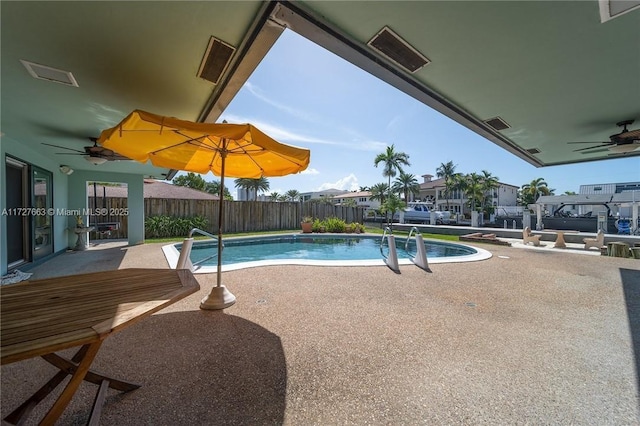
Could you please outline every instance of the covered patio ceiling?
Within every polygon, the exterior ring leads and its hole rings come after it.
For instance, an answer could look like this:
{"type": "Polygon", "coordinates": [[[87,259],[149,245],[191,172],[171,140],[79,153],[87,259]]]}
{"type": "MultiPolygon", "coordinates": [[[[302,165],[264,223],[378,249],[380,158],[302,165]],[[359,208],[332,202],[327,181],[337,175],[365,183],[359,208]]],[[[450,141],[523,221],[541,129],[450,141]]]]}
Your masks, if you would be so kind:
{"type": "Polygon", "coordinates": [[[215,121],[286,27],[291,29],[348,60],[538,167],[640,155],[640,149],[622,153],[601,146],[622,129],[615,124],[624,120],[636,120],[627,129],[640,129],[640,12],[637,1],[611,3],[592,1],[489,2],[485,1],[366,2],[257,2],[1,2],[1,61],[1,135],[54,157],[74,168],[137,173],[162,177],[171,172],[131,162],[111,161],[95,167],[79,155],[57,154],[67,151],[42,144],[45,143],[81,150],[103,129],[114,125],[135,108],[198,121],[215,121]],[[197,76],[211,36],[236,49],[216,84],[197,76]],[[75,87],[32,78],[21,60],[70,72],[79,85],[75,87]],[[398,61],[407,60],[418,68],[413,73],[368,43],[383,29],[379,47],[392,46],[391,56],[404,50],[398,61]],[[497,117],[509,127],[500,130],[486,122],[497,117]],[[602,22],[610,10],[623,12],[618,16],[602,22]],[[401,38],[410,48],[392,47],[401,38]],[[427,66],[414,62],[426,57],[427,66]]]}

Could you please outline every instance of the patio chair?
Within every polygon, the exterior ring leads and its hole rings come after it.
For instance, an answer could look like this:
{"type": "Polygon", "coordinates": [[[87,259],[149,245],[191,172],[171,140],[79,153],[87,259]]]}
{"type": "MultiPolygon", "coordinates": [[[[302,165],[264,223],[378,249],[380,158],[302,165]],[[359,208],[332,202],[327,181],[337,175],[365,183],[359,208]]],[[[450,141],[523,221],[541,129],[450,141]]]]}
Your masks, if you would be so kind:
{"type": "Polygon", "coordinates": [[[531,229],[529,227],[525,227],[523,231],[523,243],[526,245],[530,242],[534,244],[534,246],[540,246],[540,240],[541,236],[539,235],[534,235],[531,233],[531,229]]]}
{"type": "Polygon", "coordinates": [[[596,238],[584,238],[583,241],[585,245],[584,248],[588,250],[592,247],[594,247],[600,249],[604,244],[604,232],[601,230],[599,230],[596,236],[596,238]]]}

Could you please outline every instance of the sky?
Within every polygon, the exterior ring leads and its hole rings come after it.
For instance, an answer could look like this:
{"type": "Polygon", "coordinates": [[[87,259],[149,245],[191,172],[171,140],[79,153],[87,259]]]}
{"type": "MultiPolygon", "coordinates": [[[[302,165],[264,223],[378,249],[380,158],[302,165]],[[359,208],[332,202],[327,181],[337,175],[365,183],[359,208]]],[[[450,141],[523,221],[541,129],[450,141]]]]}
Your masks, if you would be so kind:
{"type": "MultiPolygon", "coordinates": [[[[424,174],[436,175],[436,168],[451,160],[456,166],[456,172],[465,173],[488,171],[504,183],[520,186],[541,176],[558,195],[568,191],[578,192],[581,184],[640,181],[640,157],[619,159],[568,165],[536,168],[445,116],[315,44],[289,30],[285,31],[218,120],[226,120],[230,123],[250,123],[280,142],[310,149],[311,161],[308,169],[299,174],[269,179],[269,193],[276,192],[282,194],[291,189],[308,192],[333,188],[353,191],[387,181],[382,175],[382,165],[374,166],[374,158],[393,143],[395,150],[408,154],[411,165],[404,172],[413,173],[421,184],[424,174]]],[[[231,178],[224,181],[235,199],[236,191],[231,178]]],[[[203,177],[207,182],[220,179],[209,173],[203,177]]]]}

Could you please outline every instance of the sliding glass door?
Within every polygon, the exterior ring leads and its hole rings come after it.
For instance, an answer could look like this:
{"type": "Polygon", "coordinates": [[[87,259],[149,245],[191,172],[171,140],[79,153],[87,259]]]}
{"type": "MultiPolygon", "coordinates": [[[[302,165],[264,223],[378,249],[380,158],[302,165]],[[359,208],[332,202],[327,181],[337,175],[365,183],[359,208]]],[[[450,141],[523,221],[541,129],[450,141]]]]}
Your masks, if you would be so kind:
{"type": "Polygon", "coordinates": [[[52,173],[36,166],[32,166],[32,204],[34,214],[30,216],[32,220],[32,234],[33,260],[36,260],[53,252],[52,229],[52,216],[48,212],[53,206],[53,199],[52,195],[53,179],[52,173]]]}
{"type": "Polygon", "coordinates": [[[15,267],[30,260],[30,247],[29,240],[30,230],[29,217],[21,214],[21,208],[29,205],[29,173],[27,164],[10,157],[6,157],[6,206],[9,213],[6,215],[7,231],[7,262],[10,269],[15,267]]]}

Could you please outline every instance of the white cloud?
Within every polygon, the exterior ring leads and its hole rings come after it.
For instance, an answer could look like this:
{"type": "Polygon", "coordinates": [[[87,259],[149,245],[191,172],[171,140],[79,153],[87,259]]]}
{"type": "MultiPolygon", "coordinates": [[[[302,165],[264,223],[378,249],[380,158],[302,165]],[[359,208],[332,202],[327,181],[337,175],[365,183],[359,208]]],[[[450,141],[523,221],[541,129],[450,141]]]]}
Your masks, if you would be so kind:
{"type": "Polygon", "coordinates": [[[246,117],[228,114],[225,114],[220,117],[220,121],[223,119],[231,123],[250,123],[255,126],[268,135],[276,140],[295,145],[316,144],[337,146],[360,151],[382,152],[387,148],[388,143],[372,140],[361,140],[358,138],[349,142],[338,141],[323,139],[297,133],[280,126],[269,123],[264,121],[256,120],[246,117]]]}
{"type": "Polygon", "coordinates": [[[301,110],[293,108],[273,100],[265,95],[260,88],[254,85],[248,80],[242,87],[259,99],[266,103],[295,117],[306,120],[312,122],[319,122],[321,121],[319,117],[313,114],[308,113],[301,110]]]}
{"type": "Polygon", "coordinates": [[[313,168],[308,168],[303,171],[299,173],[301,174],[308,175],[318,175],[319,173],[319,171],[317,169],[313,168]]]}
{"type": "Polygon", "coordinates": [[[319,191],[330,189],[338,189],[342,190],[355,191],[359,189],[359,186],[357,177],[353,173],[333,183],[324,183],[316,190],[319,191]]]}
{"type": "Polygon", "coordinates": [[[220,117],[231,123],[250,123],[271,137],[279,141],[283,141],[289,143],[302,143],[332,145],[344,145],[339,142],[298,134],[285,128],[262,121],[234,115],[226,114],[220,117]]]}

